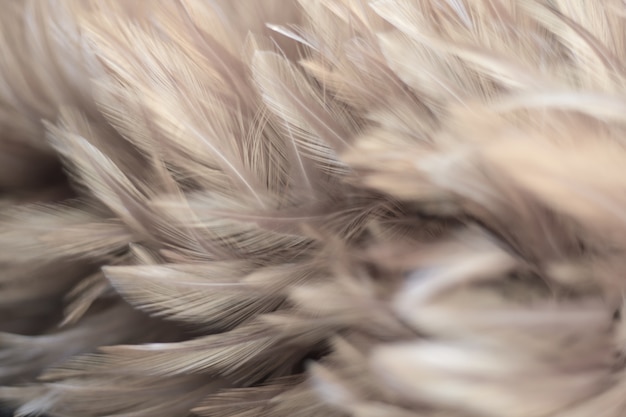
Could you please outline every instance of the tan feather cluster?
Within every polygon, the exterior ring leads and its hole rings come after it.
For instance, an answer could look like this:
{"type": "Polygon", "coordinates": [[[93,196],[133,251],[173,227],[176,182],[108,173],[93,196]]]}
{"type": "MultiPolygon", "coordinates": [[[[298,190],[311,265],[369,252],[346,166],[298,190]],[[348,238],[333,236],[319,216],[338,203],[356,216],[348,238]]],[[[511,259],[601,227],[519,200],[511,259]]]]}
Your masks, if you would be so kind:
{"type": "Polygon", "coordinates": [[[0,402],[14,408],[17,416],[84,417],[332,417],[621,417],[626,415],[626,327],[620,319],[626,281],[626,4],[615,0],[3,0],[0,15],[0,402]]]}

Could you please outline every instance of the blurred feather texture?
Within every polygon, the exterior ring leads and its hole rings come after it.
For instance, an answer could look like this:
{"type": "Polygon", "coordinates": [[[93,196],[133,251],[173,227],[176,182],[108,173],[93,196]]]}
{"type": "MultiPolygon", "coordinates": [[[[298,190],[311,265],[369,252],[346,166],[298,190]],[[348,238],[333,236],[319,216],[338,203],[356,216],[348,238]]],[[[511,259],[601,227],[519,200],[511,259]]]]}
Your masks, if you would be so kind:
{"type": "Polygon", "coordinates": [[[0,400],[15,409],[15,416],[88,417],[340,417],[620,417],[626,415],[626,329],[621,314],[626,286],[626,4],[618,0],[5,0],[0,17],[0,400]]]}

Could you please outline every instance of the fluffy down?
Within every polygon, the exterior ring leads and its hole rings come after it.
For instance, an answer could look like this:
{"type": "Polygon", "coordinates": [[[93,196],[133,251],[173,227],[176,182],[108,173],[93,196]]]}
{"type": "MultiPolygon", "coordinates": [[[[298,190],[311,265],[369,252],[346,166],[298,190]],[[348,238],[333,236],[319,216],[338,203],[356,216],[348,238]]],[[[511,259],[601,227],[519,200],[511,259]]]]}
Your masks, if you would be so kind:
{"type": "Polygon", "coordinates": [[[0,401],[16,409],[16,416],[85,417],[335,417],[623,417],[626,413],[626,328],[621,317],[626,278],[626,5],[620,0],[4,0],[0,22],[0,401]]]}

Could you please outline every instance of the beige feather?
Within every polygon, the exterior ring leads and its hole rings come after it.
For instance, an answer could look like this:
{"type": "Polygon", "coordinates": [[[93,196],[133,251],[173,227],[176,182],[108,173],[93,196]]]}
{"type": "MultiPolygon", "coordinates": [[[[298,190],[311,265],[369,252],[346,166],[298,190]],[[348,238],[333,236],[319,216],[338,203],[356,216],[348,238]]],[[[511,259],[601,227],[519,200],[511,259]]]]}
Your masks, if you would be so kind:
{"type": "Polygon", "coordinates": [[[265,417],[394,416],[457,417],[621,417],[626,411],[623,398],[626,343],[623,319],[625,254],[624,223],[625,6],[622,0],[268,0],[243,2],[223,0],[130,1],[122,0],[7,0],[0,17],[0,376],[0,401],[14,407],[17,416],[84,417],[260,416],[265,417]]]}

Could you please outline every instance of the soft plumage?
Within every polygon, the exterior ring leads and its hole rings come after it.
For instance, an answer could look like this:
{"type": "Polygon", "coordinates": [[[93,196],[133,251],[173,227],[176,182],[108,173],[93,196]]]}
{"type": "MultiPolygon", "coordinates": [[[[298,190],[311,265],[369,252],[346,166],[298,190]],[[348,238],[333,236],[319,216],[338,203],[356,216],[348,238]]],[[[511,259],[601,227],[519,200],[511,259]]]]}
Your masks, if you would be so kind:
{"type": "Polygon", "coordinates": [[[626,284],[626,145],[626,5],[620,0],[63,0],[5,0],[0,18],[0,400],[15,409],[17,416],[86,417],[284,416],[621,417],[626,413],[626,330],[621,316],[626,284]]]}

